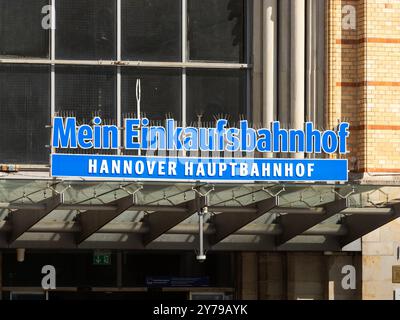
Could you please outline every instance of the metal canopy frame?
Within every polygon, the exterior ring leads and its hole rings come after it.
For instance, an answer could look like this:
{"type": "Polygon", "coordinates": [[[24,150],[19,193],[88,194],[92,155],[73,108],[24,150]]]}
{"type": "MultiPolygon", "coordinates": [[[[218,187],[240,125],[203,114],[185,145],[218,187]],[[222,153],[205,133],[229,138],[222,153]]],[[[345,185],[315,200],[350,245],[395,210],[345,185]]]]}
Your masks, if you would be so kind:
{"type": "Polygon", "coordinates": [[[41,209],[34,210],[24,209],[20,209],[13,212],[9,215],[9,221],[12,227],[8,240],[10,244],[14,243],[17,239],[31,228],[54,210],[63,203],[64,199],[63,194],[58,194],[54,196],[54,197],[42,200],[39,204],[41,209]]]}
{"type": "Polygon", "coordinates": [[[129,195],[125,197],[114,201],[108,204],[111,206],[115,206],[117,208],[103,211],[89,210],[80,214],[79,215],[80,232],[77,236],[77,243],[79,244],[84,241],[118,216],[124,212],[129,208],[135,204],[135,199],[134,195],[129,195]]]}
{"type": "Polygon", "coordinates": [[[286,190],[280,184],[258,185],[213,185],[207,196],[202,193],[211,187],[206,184],[180,184],[134,183],[126,184],[107,182],[32,182],[0,180],[0,248],[56,248],[162,250],[195,250],[200,240],[198,212],[205,214],[201,230],[201,242],[207,250],[245,250],[264,251],[268,250],[285,251],[292,250],[333,251],[340,250],[360,237],[400,216],[400,202],[394,197],[389,201],[371,203],[369,194],[365,198],[365,192],[380,190],[378,186],[356,187],[357,191],[341,196],[349,189],[355,189],[350,185],[286,185],[286,190]],[[51,197],[47,195],[50,189],[51,197]]]}
{"type": "Polygon", "coordinates": [[[261,201],[254,205],[248,206],[244,208],[239,208],[238,212],[235,212],[232,208],[232,211],[213,215],[212,220],[211,220],[216,229],[214,236],[210,240],[210,244],[214,245],[220,242],[224,239],[233,234],[242,228],[248,225],[253,221],[265,214],[269,212],[275,207],[279,205],[277,197],[272,197],[261,201]]]}
{"type": "Polygon", "coordinates": [[[343,216],[341,223],[349,230],[347,234],[340,238],[340,243],[342,247],[354,241],[364,235],[369,233],[378,228],[400,217],[400,202],[391,206],[391,210],[388,212],[383,212],[381,213],[377,212],[363,217],[353,214],[343,216]]]}
{"type": "Polygon", "coordinates": [[[327,204],[323,206],[321,211],[316,211],[312,214],[302,213],[297,214],[295,213],[291,214],[289,213],[278,217],[278,223],[282,226],[283,230],[282,234],[277,237],[276,245],[279,246],[287,242],[297,236],[303,234],[307,230],[315,226],[331,217],[336,214],[339,213],[348,207],[348,199],[340,199],[327,204]]]}
{"type": "Polygon", "coordinates": [[[196,196],[195,199],[189,201],[183,204],[178,205],[176,209],[172,212],[167,212],[159,211],[146,215],[144,219],[145,223],[149,226],[150,231],[143,236],[143,244],[146,246],[177,225],[195,213],[201,211],[206,205],[206,201],[205,197],[196,196]]]}

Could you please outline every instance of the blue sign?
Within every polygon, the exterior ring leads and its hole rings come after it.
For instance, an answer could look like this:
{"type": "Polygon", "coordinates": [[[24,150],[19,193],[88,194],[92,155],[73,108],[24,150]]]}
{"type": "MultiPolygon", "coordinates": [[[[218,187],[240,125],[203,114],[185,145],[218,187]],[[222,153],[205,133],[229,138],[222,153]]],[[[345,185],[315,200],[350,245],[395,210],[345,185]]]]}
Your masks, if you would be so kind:
{"type": "Polygon", "coordinates": [[[90,179],[192,181],[239,182],[250,181],[297,181],[301,182],[320,181],[348,181],[348,165],[346,159],[280,159],[239,157],[233,159],[232,154],[273,153],[334,154],[346,154],[349,134],[349,123],[339,123],[336,131],[330,130],[318,131],[311,122],[304,123],[304,130],[283,129],[278,121],[272,122],[270,128],[252,129],[246,120],[240,121],[238,128],[228,127],[228,121],[222,118],[215,122],[215,128],[178,127],[173,119],[167,119],[164,126],[151,126],[149,119],[124,119],[124,131],[113,125],[103,125],[101,118],[95,117],[90,124],[78,125],[76,119],[72,117],[66,118],[56,117],[53,119],[52,144],[53,149],[77,149],[92,150],[94,154],[98,150],[137,150],[149,155],[153,151],[174,151],[180,154],[188,155],[192,152],[199,152],[207,155],[211,152],[219,156],[214,158],[202,157],[187,157],[135,156],[117,155],[113,156],[90,154],[52,154],[51,163],[51,173],[53,177],[84,178],[90,179]]]}
{"type": "Polygon", "coordinates": [[[277,159],[227,158],[162,157],[125,156],[89,155],[53,154],[51,171],[53,177],[79,177],[91,179],[96,178],[144,180],[191,181],[223,181],[227,182],[242,181],[347,181],[347,160],[343,159],[277,159]]]}
{"type": "Polygon", "coordinates": [[[146,285],[149,287],[154,287],[158,288],[165,287],[205,287],[209,286],[209,277],[146,277],[146,285]]]}

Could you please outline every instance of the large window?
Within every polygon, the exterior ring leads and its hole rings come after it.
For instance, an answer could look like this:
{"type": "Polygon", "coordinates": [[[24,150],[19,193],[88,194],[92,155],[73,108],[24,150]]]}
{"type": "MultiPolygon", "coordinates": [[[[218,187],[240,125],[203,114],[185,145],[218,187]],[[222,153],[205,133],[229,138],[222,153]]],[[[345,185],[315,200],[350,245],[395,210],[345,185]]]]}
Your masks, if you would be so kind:
{"type": "Polygon", "coordinates": [[[54,115],[75,116],[81,122],[89,123],[94,116],[101,116],[104,123],[113,123],[123,128],[124,118],[140,115],[160,124],[167,118],[175,118],[180,124],[205,125],[219,117],[226,117],[233,123],[250,113],[246,97],[249,81],[248,45],[246,25],[249,1],[241,0],[0,0],[0,102],[1,120],[0,163],[35,164],[48,164],[49,154],[50,130],[47,126],[54,115]],[[55,17],[54,29],[48,19],[55,17]]]}

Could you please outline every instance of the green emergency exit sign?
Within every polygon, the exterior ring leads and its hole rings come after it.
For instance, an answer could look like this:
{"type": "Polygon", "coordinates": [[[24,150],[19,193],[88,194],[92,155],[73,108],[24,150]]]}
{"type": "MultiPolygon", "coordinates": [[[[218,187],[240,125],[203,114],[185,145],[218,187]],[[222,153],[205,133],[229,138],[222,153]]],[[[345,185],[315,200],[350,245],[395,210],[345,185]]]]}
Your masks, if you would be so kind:
{"type": "Polygon", "coordinates": [[[93,265],[100,266],[106,266],[111,265],[111,253],[107,252],[94,252],[93,257],[93,265]]]}

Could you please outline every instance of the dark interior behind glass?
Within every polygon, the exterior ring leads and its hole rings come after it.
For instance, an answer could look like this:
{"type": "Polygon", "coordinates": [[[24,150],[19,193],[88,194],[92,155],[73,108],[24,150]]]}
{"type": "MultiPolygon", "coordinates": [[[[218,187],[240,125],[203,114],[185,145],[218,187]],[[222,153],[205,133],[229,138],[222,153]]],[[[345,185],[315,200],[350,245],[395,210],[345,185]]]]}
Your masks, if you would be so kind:
{"type": "Polygon", "coordinates": [[[122,55],[124,60],[165,61],[181,61],[181,0],[122,0],[122,55]]]}
{"type": "Polygon", "coordinates": [[[49,149],[46,148],[50,141],[50,130],[45,127],[50,124],[50,67],[34,65],[33,66],[23,65],[0,65],[0,106],[1,110],[0,125],[0,158],[2,163],[23,164],[44,164],[49,162],[49,149]]]}
{"type": "Polygon", "coordinates": [[[47,10],[45,14],[42,13],[42,8],[49,4],[49,0],[0,0],[0,55],[14,57],[24,57],[49,58],[49,30],[42,28],[42,20],[46,18],[47,10]]]}
{"type": "Polygon", "coordinates": [[[110,0],[57,0],[56,5],[56,57],[59,59],[67,59],[84,60],[88,59],[97,60],[112,60],[116,58],[116,1],[110,0]]]}
{"type": "Polygon", "coordinates": [[[190,69],[187,73],[188,80],[187,89],[187,123],[196,125],[199,120],[202,122],[213,122],[221,117],[229,120],[230,124],[232,124],[247,116],[245,96],[246,98],[246,71],[242,70],[217,70],[195,69],[190,69]]]}
{"type": "Polygon", "coordinates": [[[243,62],[244,58],[244,38],[245,4],[245,0],[188,0],[188,43],[190,60],[220,61],[227,62],[243,62]]]}
{"type": "Polygon", "coordinates": [[[181,71],[176,69],[139,69],[127,68],[122,70],[122,108],[123,118],[137,116],[136,85],[137,78],[141,81],[141,114],[153,121],[160,120],[164,120],[167,118],[173,118],[178,121],[181,120],[181,71]]]}

